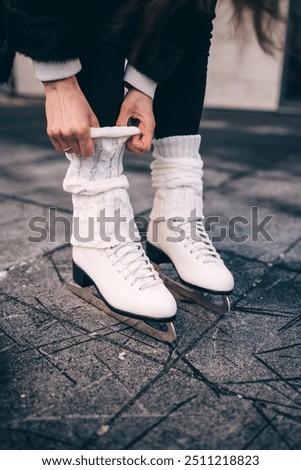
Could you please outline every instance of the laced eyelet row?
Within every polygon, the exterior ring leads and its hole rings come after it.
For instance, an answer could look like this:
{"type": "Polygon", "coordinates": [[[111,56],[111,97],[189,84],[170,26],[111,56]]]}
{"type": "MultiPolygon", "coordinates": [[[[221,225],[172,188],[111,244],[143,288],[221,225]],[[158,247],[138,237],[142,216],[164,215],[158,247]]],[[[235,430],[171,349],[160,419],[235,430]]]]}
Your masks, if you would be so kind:
{"type": "Polygon", "coordinates": [[[220,256],[217,252],[205,230],[204,223],[204,219],[200,219],[196,221],[196,225],[197,235],[199,238],[198,240],[194,240],[191,236],[190,232],[191,228],[190,222],[181,222],[177,225],[183,230],[184,229],[187,235],[186,240],[184,247],[186,250],[190,245],[193,248],[189,250],[189,254],[198,253],[195,257],[196,260],[204,259],[207,262],[212,261],[216,262],[216,261],[220,260],[220,256]]]}
{"type": "Polygon", "coordinates": [[[126,242],[114,247],[110,247],[111,254],[108,255],[108,258],[115,255],[116,259],[112,264],[113,267],[120,263],[124,265],[124,269],[117,269],[117,273],[120,274],[126,269],[127,273],[123,278],[126,282],[131,275],[135,279],[129,284],[133,287],[137,281],[140,281],[139,291],[141,291],[145,289],[156,285],[162,282],[153,267],[139,242],[126,242]]]}

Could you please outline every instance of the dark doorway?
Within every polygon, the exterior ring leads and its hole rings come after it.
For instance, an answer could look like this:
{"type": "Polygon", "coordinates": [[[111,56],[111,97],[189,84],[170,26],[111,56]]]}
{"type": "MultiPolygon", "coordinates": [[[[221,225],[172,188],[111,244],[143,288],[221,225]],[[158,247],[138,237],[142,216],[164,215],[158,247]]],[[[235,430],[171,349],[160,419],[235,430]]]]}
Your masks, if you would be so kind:
{"type": "Polygon", "coordinates": [[[282,87],[281,100],[280,104],[282,108],[288,108],[292,110],[297,110],[301,112],[301,0],[291,0],[290,3],[289,20],[287,36],[287,40],[282,87]]]}

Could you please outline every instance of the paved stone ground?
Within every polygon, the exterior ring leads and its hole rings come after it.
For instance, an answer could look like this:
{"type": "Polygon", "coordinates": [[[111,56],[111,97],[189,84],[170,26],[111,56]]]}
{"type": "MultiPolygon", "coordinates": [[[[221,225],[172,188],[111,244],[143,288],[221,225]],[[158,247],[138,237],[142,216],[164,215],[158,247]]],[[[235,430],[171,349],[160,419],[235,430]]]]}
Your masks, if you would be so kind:
{"type": "MultiPolygon", "coordinates": [[[[228,237],[217,245],[236,278],[236,287],[232,299],[232,313],[219,317],[189,302],[179,301],[179,313],[175,324],[179,338],[174,346],[161,344],[111,319],[72,295],[64,286],[64,281],[70,279],[70,247],[64,243],[63,229],[58,227],[55,242],[28,243],[28,220],[34,216],[49,217],[49,207],[56,207],[58,216],[72,217],[69,196],[62,191],[61,184],[68,162],[53,152],[44,133],[43,107],[40,102],[17,100],[9,105],[3,104],[0,111],[0,215],[1,219],[0,268],[0,448],[9,449],[301,449],[301,231],[301,143],[300,118],[260,113],[207,111],[203,121],[203,154],[206,168],[205,215],[219,215],[225,227],[232,216],[250,217],[251,206],[259,206],[259,220],[268,215],[275,215],[267,227],[273,239],[235,243],[228,237]]],[[[152,192],[148,168],[150,155],[140,158],[127,154],[125,165],[131,184],[131,196],[136,214],[148,214],[151,204],[152,192]]],[[[249,224],[243,228],[249,236],[252,231],[249,224]]],[[[236,234],[242,235],[242,224],[236,234]]]]}

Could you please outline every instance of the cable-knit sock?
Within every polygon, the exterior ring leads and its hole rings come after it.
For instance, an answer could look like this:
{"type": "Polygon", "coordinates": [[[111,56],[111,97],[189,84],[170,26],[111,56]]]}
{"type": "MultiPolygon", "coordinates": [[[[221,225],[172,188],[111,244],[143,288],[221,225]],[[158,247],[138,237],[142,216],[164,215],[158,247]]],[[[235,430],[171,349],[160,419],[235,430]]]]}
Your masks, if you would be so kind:
{"type": "Polygon", "coordinates": [[[150,217],[153,220],[164,217],[165,219],[184,218],[199,218],[203,217],[203,162],[199,152],[201,137],[198,135],[191,135],[187,136],[176,136],[153,140],[154,150],[153,154],[154,160],[151,165],[153,186],[156,190],[153,206],[150,217]]]}
{"type": "Polygon", "coordinates": [[[94,142],[94,155],[88,159],[74,154],[66,155],[70,162],[63,185],[65,191],[72,193],[72,198],[74,210],[73,217],[73,228],[71,240],[71,245],[95,248],[106,248],[117,245],[121,242],[138,240],[138,230],[134,222],[134,216],[127,191],[129,185],[126,176],[122,174],[123,170],[122,160],[126,141],[130,136],[139,133],[139,129],[132,127],[114,127],[108,128],[90,129],[94,142]]]}

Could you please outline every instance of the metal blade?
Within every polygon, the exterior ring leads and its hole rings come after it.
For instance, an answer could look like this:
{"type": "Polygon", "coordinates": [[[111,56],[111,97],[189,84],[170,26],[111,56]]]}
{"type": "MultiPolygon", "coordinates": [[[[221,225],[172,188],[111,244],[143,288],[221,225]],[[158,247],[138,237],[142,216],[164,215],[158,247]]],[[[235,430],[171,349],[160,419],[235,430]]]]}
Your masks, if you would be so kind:
{"type": "Polygon", "coordinates": [[[134,328],[139,331],[157,340],[164,342],[171,343],[175,341],[176,337],[176,332],[173,323],[165,323],[166,327],[166,331],[153,327],[141,320],[128,317],[120,314],[112,310],[98,297],[94,295],[89,287],[82,288],[75,284],[66,282],[66,285],[69,290],[76,295],[110,316],[119,321],[134,328]]]}
{"type": "Polygon", "coordinates": [[[159,266],[153,263],[154,267],[158,272],[165,285],[176,294],[181,297],[186,298],[209,310],[214,313],[222,315],[228,313],[230,310],[230,304],[228,296],[220,296],[221,304],[217,304],[205,297],[201,291],[194,290],[178,282],[173,280],[169,277],[162,273],[159,266]]]}

